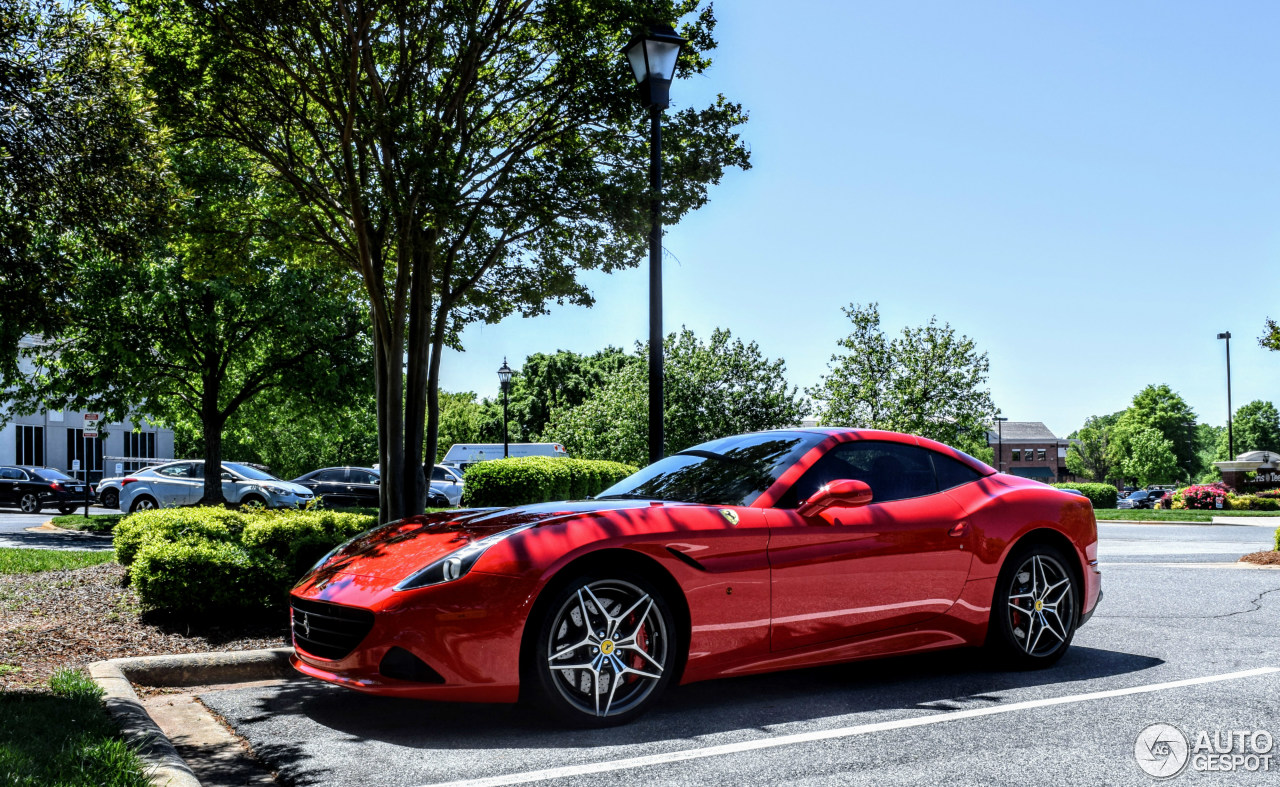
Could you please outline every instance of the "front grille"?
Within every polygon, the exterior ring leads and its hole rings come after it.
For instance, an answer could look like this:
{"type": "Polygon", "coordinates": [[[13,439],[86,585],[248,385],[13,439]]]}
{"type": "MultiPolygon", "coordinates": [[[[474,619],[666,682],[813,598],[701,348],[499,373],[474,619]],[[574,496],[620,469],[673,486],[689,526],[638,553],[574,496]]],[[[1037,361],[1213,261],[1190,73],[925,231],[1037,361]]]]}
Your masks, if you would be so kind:
{"type": "Polygon", "coordinates": [[[329,660],[339,660],[349,655],[372,628],[375,614],[367,610],[311,600],[292,598],[291,602],[292,608],[292,632],[295,646],[317,657],[329,660]]]}

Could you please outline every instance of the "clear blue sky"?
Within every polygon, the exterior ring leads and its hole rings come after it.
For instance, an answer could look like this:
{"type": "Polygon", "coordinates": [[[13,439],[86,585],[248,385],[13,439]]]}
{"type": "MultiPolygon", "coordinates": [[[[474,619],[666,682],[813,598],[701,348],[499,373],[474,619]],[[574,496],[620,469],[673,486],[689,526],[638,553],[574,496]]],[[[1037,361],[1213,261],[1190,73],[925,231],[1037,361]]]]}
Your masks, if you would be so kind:
{"type": "MultiPolygon", "coordinates": [[[[1225,424],[1225,365],[1218,331],[1231,330],[1234,405],[1258,398],[1280,401],[1280,356],[1257,346],[1266,317],[1280,317],[1280,5],[1268,2],[897,3],[723,1],[717,4],[719,49],[708,74],[672,86],[675,105],[704,105],[717,91],[743,103],[752,116],[743,133],[753,153],[753,170],[728,174],[705,207],[667,231],[665,328],[686,325],[705,338],[717,325],[758,343],[768,356],[786,358],[790,380],[802,387],[816,383],[848,325],[840,306],[878,300],[886,329],[893,331],[939,316],[989,352],[993,400],[1012,419],[1041,421],[1063,436],[1089,416],[1123,409],[1145,384],[1166,382],[1185,397],[1202,421],[1225,424]]],[[[644,267],[587,279],[598,301],[594,309],[554,308],[552,315],[470,328],[463,335],[467,352],[443,358],[442,387],[493,396],[503,355],[517,367],[530,352],[627,347],[647,335],[647,275],[644,267]]]]}

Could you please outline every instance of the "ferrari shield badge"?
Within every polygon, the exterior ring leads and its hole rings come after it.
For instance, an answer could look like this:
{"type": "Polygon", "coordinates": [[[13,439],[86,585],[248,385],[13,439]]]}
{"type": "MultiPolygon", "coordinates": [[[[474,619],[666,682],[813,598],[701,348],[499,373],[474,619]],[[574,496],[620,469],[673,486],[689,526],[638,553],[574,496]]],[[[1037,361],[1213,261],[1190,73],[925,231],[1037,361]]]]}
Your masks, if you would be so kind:
{"type": "Polygon", "coordinates": [[[739,515],[731,509],[723,508],[718,511],[728,522],[732,526],[736,526],[739,521],[739,515]]]}

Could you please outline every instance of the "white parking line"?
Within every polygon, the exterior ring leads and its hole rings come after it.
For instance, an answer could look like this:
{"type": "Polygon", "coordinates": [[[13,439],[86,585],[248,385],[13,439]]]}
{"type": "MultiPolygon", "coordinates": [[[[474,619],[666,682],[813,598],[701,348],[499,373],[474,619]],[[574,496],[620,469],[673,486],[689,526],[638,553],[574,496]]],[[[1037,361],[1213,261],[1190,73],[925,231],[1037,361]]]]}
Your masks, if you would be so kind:
{"type": "Polygon", "coordinates": [[[1280,672],[1280,667],[1265,667],[1224,674],[1073,695],[913,717],[899,720],[787,735],[645,756],[482,778],[433,784],[428,787],[497,787],[644,767],[839,738],[845,738],[879,732],[915,727],[1037,708],[1091,701],[1245,678],[1280,672]]]}

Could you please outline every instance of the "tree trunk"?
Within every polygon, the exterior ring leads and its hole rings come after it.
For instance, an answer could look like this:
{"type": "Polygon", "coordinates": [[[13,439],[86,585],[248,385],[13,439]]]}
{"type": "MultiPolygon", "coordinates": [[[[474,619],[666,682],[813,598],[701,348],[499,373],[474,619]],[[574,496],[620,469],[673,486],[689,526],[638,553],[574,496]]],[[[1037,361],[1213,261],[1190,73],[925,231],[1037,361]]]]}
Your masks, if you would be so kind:
{"type": "Polygon", "coordinates": [[[201,418],[204,433],[204,492],[197,505],[220,506],[226,502],[222,493],[221,476],[222,453],[221,446],[225,420],[214,405],[212,413],[207,410],[207,403],[201,418]]]}

